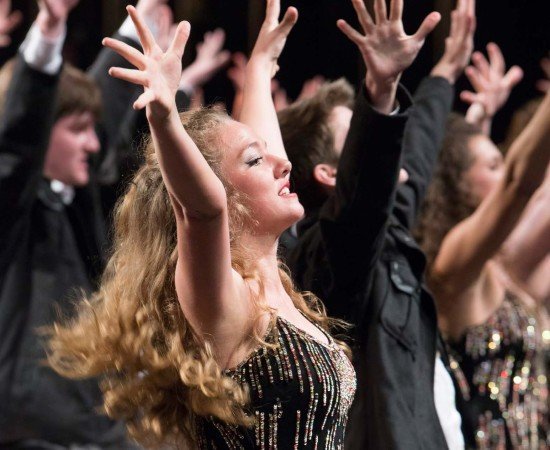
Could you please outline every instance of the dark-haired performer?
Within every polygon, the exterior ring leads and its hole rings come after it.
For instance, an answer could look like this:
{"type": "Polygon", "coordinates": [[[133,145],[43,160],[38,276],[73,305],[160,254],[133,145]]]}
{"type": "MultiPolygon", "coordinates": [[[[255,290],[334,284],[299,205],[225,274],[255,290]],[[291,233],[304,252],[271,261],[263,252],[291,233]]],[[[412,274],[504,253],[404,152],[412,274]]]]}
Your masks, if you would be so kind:
{"type": "MultiPolygon", "coordinates": [[[[462,0],[453,14],[451,30],[443,57],[417,91],[404,136],[403,147],[393,143],[404,131],[388,125],[399,116],[385,118],[386,122],[365,121],[366,102],[362,93],[357,98],[349,132],[336,169],[333,161],[324,161],[322,167],[316,166],[312,183],[321,186],[326,199],[318,208],[306,211],[307,218],[299,232],[299,244],[289,256],[289,264],[298,283],[323,298],[330,314],[343,318],[357,325],[358,345],[354,361],[358,375],[358,391],[348,430],[347,446],[354,449],[459,449],[464,447],[459,418],[455,408],[452,382],[440,359],[436,357],[438,342],[436,313],[433,300],[423,284],[424,257],[410,233],[431,174],[453,97],[452,85],[467,64],[473,47],[474,15],[474,0],[462,0]],[[401,147],[404,153],[402,165],[408,174],[395,192],[400,165],[401,147]]],[[[367,65],[367,87],[370,77],[381,75],[372,70],[371,47],[385,44],[386,64],[396,70],[389,79],[397,85],[398,74],[412,62],[416,53],[408,47],[410,60],[401,53],[407,45],[420,47],[424,39],[404,35],[401,24],[402,1],[393,1],[388,19],[383,1],[375,1],[376,26],[361,1],[353,2],[366,36],[361,35],[339,21],[339,26],[359,47],[367,65]],[[383,41],[382,33],[394,30],[399,39],[383,41]]],[[[293,160],[292,146],[285,142],[289,157],[293,160]]],[[[337,128],[334,134],[336,146],[339,142],[337,128]]]]}

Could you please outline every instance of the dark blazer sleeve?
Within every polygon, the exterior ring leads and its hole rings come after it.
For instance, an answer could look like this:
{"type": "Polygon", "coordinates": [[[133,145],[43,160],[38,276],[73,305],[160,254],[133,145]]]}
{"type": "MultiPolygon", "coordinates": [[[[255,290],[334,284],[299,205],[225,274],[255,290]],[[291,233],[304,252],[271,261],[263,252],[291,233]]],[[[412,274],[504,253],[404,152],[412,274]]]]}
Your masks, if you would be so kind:
{"type": "Polygon", "coordinates": [[[0,120],[0,212],[0,247],[4,247],[4,239],[8,239],[13,228],[30,210],[36,198],[38,186],[42,178],[44,161],[54,120],[55,106],[59,75],[51,76],[35,70],[26,64],[21,55],[17,55],[12,78],[4,101],[2,118],[0,120]]]}
{"type": "Polygon", "coordinates": [[[427,190],[445,133],[447,119],[452,107],[454,96],[454,88],[446,79],[439,77],[426,77],[419,86],[413,98],[414,105],[410,113],[403,137],[403,168],[410,174],[407,182],[399,186],[397,191],[394,212],[396,217],[406,228],[411,229],[414,225],[421,205],[427,190]]]}
{"type": "Polygon", "coordinates": [[[400,112],[395,115],[383,115],[376,112],[368,103],[364,90],[358,95],[347,139],[339,162],[335,192],[324,205],[320,213],[320,225],[323,242],[333,278],[332,282],[342,288],[348,289],[364,282],[378,257],[384,240],[386,224],[393,207],[393,200],[400,167],[401,153],[401,141],[407,119],[410,100],[408,93],[400,87],[398,97],[400,112]]]}
{"type": "MultiPolygon", "coordinates": [[[[101,125],[105,132],[109,144],[115,143],[120,127],[121,119],[125,114],[128,108],[137,98],[140,92],[140,88],[130,83],[110,76],[108,72],[111,67],[134,68],[128,61],[109,48],[104,47],[100,52],[92,65],[88,70],[88,75],[96,82],[100,89],[103,102],[101,125]]],[[[120,40],[133,47],[140,48],[138,42],[115,33],[114,38],[120,40]]]]}

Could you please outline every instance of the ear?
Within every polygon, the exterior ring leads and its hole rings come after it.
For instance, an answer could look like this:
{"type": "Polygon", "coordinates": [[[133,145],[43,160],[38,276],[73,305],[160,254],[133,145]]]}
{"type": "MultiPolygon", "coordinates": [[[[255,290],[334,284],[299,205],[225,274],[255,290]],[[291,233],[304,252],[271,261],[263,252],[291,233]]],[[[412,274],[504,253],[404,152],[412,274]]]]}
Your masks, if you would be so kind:
{"type": "Polygon", "coordinates": [[[314,179],[323,186],[328,187],[335,187],[336,183],[336,179],[337,169],[333,165],[325,163],[315,165],[313,172],[314,179]]]}

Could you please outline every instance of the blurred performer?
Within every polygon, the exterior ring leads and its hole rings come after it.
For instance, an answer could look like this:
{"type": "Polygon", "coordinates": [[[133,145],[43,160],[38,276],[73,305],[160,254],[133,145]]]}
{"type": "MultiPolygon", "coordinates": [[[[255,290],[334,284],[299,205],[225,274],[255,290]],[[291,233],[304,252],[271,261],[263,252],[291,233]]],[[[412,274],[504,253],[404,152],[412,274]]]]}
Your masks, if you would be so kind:
{"type": "Polygon", "coordinates": [[[458,364],[454,363],[460,382],[463,398],[462,411],[465,434],[469,446],[481,449],[548,449],[548,408],[546,375],[549,339],[548,318],[545,309],[514,282],[504,270],[499,254],[505,241],[515,228],[525,208],[544,178],[550,156],[550,94],[547,94],[535,115],[509,149],[504,160],[495,145],[476,127],[457,117],[451,120],[433,183],[430,188],[419,229],[422,245],[428,257],[429,283],[437,300],[439,324],[449,341],[458,364]]]}

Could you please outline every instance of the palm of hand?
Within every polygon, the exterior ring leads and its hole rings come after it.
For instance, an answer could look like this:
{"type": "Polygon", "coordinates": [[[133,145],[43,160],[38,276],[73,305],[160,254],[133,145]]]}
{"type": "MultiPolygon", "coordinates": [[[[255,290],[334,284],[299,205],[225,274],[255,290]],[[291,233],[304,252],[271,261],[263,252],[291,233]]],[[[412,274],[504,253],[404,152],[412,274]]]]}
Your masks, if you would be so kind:
{"type": "Polygon", "coordinates": [[[181,59],[175,52],[169,50],[165,53],[156,45],[146,57],[144,73],[146,80],[144,84],[145,93],[149,93],[152,97],[155,100],[149,104],[153,112],[158,115],[166,115],[171,111],[175,95],[179,85],[182,70],[181,59]]]}
{"type": "Polygon", "coordinates": [[[389,21],[378,25],[375,32],[364,37],[363,41],[360,46],[360,50],[371,75],[373,78],[387,80],[396,77],[412,64],[423,44],[423,40],[419,41],[411,36],[406,35],[400,21],[389,21]]]}
{"type": "Polygon", "coordinates": [[[494,80],[490,86],[487,89],[482,97],[482,101],[486,114],[493,116],[507,100],[510,93],[508,89],[501,80],[494,80]]]}

